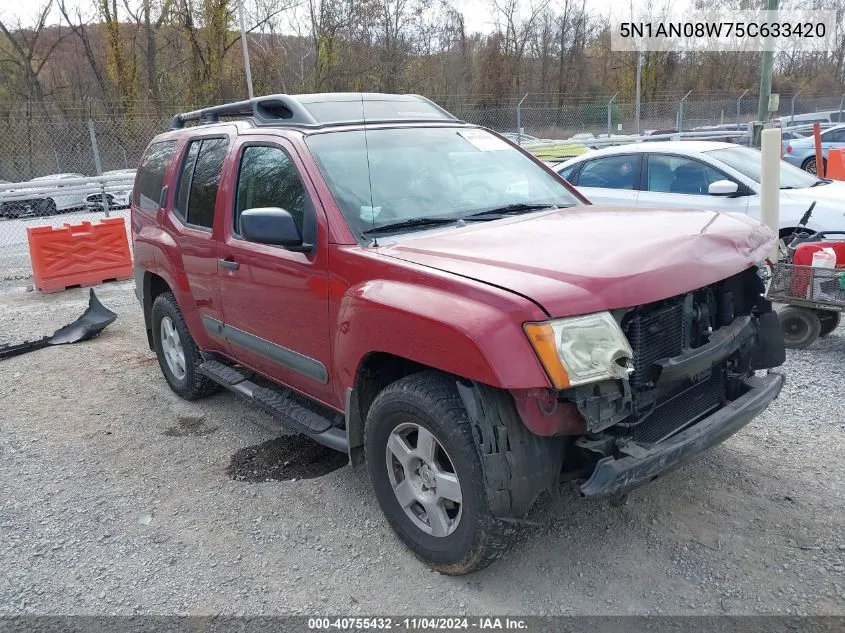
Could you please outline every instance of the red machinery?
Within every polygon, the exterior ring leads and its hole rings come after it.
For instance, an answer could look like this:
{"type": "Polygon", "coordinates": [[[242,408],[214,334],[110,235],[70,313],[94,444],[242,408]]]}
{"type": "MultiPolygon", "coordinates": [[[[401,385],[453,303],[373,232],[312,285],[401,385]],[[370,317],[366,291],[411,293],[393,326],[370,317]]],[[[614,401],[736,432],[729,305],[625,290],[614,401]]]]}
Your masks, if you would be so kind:
{"type": "Polygon", "coordinates": [[[815,202],[803,217],[786,250],[783,260],[774,265],[767,296],[773,302],[788,304],[778,312],[786,346],[793,348],[806,348],[819,337],[829,335],[840,324],[841,314],[845,309],[845,231],[830,231],[810,234],[802,230],[811,215],[815,202]],[[835,267],[812,267],[814,254],[823,249],[831,249],[836,255],[835,267]]]}

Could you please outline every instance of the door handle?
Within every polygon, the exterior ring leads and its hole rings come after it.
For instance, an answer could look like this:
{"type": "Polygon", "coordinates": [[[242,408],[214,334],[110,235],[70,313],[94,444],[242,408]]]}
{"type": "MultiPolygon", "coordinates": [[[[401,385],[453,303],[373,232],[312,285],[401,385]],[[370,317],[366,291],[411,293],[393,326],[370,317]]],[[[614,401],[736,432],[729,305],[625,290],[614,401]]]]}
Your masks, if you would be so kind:
{"type": "Polygon", "coordinates": [[[222,267],[232,271],[235,271],[239,269],[239,265],[236,261],[224,259],[218,259],[218,264],[222,267]]]}

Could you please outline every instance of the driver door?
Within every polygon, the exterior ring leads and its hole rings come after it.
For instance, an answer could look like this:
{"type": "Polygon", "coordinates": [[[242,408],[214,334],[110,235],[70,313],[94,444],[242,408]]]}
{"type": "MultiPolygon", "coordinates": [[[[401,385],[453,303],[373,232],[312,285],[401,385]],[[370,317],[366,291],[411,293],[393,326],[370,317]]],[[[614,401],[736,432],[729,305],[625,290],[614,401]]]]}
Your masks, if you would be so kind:
{"type": "Polygon", "coordinates": [[[229,192],[225,227],[219,255],[219,285],[226,337],[237,360],[275,380],[326,402],[332,402],[333,396],[328,384],[331,369],[328,313],[328,242],[325,218],[319,205],[314,203],[318,199],[294,149],[278,137],[266,141],[242,140],[231,169],[229,182],[235,182],[233,191],[229,192]],[[293,252],[282,247],[248,242],[240,236],[239,215],[247,208],[276,207],[287,210],[296,221],[306,241],[316,245],[310,253],[293,252]]]}

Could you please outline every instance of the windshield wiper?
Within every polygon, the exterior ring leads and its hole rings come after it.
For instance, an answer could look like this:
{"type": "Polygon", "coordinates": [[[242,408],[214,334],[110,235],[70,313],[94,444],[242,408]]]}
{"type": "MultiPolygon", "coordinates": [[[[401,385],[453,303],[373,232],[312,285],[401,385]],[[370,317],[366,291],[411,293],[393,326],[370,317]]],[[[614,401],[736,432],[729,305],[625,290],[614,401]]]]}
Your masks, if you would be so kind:
{"type": "Polygon", "coordinates": [[[464,216],[462,219],[475,218],[481,218],[487,216],[497,216],[516,215],[533,211],[547,209],[555,209],[562,208],[569,205],[561,205],[545,203],[516,203],[481,211],[464,216]]]}
{"type": "Polygon", "coordinates": [[[819,186],[825,184],[825,185],[831,183],[832,179],[822,178],[813,183],[810,187],[814,187],[819,186]]]}
{"type": "Polygon", "coordinates": [[[379,232],[391,232],[406,229],[411,229],[430,226],[435,226],[447,224],[453,224],[457,222],[456,218],[421,217],[377,226],[361,231],[364,235],[379,232]]]}

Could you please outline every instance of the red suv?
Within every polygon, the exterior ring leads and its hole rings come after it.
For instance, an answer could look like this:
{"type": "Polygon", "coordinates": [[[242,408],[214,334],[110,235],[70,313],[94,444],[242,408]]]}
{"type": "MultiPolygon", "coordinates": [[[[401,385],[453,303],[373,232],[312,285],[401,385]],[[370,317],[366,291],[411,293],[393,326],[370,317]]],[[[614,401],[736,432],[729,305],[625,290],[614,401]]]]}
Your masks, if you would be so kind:
{"type": "Polygon", "coordinates": [[[460,574],[480,569],[505,552],[516,527],[542,492],[553,490],[562,478],[579,480],[583,497],[617,499],[729,437],[776,398],[785,379],[777,372],[754,373],[782,364],[785,352],[777,319],[765,298],[760,266],[776,241],[771,230],[742,216],[701,210],[626,209],[594,207],[542,163],[495,133],[461,122],[425,98],[410,95],[314,94],[269,96],[175,116],[171,130],[154,138],[142,159],[131,200],[137,295],[142,304],[149,343],[172,390],[186,399],[200,398],[223,386],[273,413],[288,427],[349,455],[352,465],[366,462],[376,497],[394,531],[417,556],[443,573],[460,574]]]}

